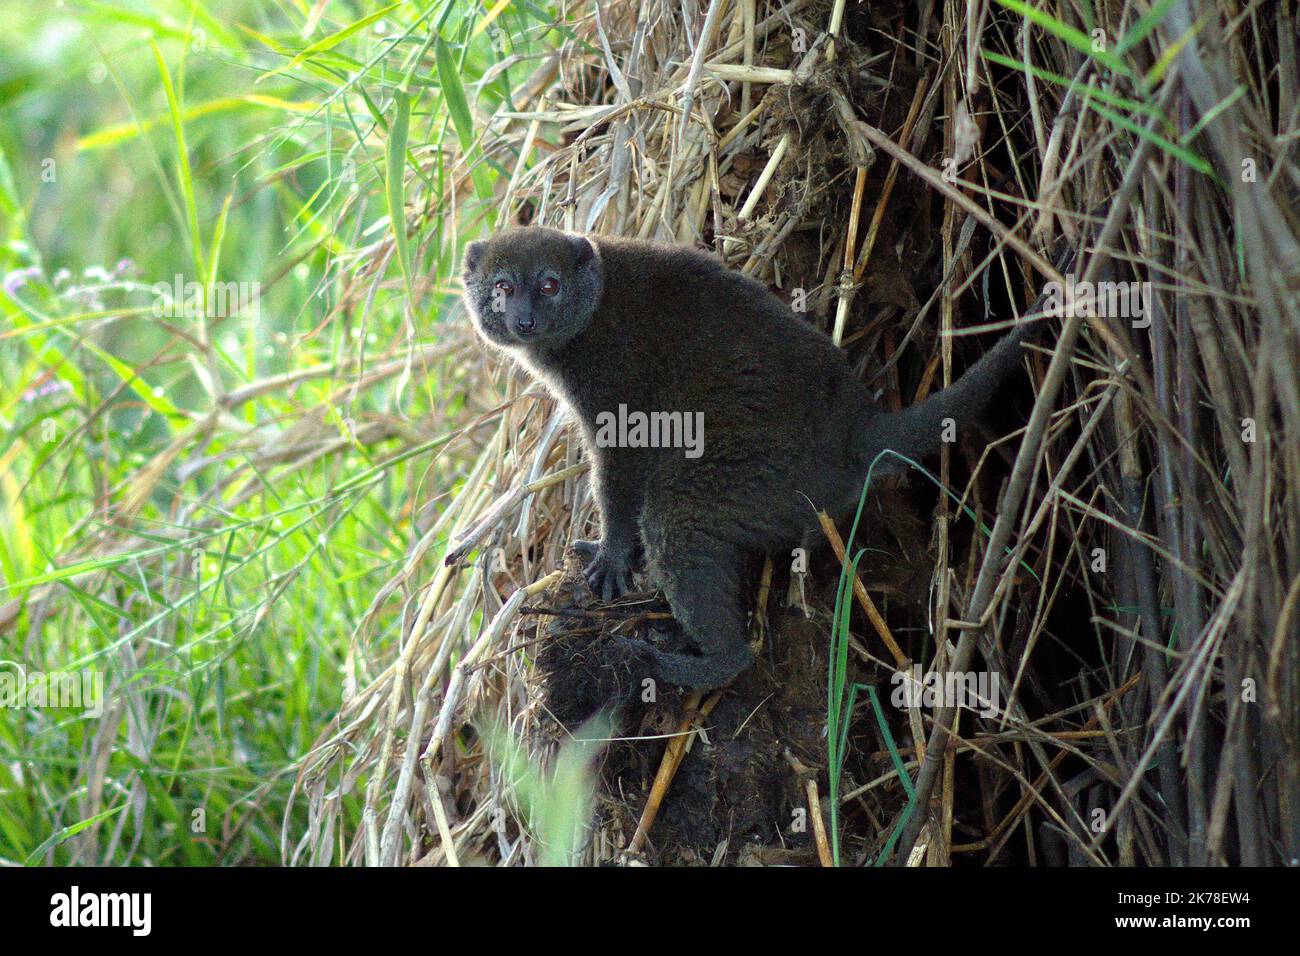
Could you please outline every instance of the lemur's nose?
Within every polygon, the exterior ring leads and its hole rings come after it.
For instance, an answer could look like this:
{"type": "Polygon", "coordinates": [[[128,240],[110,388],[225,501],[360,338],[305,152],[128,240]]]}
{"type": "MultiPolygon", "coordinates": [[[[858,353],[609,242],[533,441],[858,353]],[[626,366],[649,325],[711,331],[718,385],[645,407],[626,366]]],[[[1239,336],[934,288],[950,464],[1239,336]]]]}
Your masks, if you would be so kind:
{"type": "Polygon", "coordinates": [[[516,324],[519,331],[523,333],[529,333],[534,330],[536,323],[535,319],[530,316],[525,316],[517,319],[516,324]]]}

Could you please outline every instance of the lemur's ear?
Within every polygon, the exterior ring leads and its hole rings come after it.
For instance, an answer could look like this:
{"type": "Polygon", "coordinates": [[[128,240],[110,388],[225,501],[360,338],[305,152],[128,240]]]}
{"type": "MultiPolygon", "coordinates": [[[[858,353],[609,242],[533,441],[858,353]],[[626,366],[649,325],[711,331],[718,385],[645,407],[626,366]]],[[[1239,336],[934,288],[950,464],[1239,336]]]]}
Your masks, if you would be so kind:
{"type": "Polygon", "coordinates": [[[589,262],[595,255],[594,249],[590,241],[584,236],[576,236],[571,237],[576,249],[574,266],[582,266],[589,262]]]}
{"type": "Polygon", "coordinates": [[[487,246],[487,241],[475,241],[470,243],[466,246],[464,264],[466,272],[473,272],[477,270],[487,246]]]}

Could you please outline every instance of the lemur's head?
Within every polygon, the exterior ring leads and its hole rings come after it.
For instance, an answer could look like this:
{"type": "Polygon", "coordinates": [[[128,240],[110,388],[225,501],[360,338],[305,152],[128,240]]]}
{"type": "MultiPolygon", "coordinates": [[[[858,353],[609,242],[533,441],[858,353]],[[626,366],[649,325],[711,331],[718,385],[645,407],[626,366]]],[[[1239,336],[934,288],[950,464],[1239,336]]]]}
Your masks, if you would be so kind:
{"type": "Polygon", "coordinates": [[[585,329],[598,306],[603,289],[602,266],[595,244],[584,237],[545,227],[533,226],[506,230],[485,241],[472,242],[467,248],[463,278],[466,303],[478,331],[491,345],[534,352],[556,350],[585,329]]]}

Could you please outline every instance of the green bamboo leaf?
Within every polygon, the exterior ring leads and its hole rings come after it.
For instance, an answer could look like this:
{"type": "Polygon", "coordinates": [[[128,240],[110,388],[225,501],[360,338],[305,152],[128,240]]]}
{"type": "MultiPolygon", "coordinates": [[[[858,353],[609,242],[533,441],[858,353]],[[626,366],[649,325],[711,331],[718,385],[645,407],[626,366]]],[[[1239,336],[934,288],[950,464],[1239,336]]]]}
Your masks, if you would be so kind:
{"type": "MultiPolygon", "coordinates": [[[[1021,72],[1028,71],[1037,78],[1067,88],[1077,85],[1073,79],[1023,62],[990,50],[982,50],[981,55],[989,61],[1021,72]]],[[[1160,112],[1153,106],[1141,101],[1120,96],[1087,84],[1087,94],[1101,101],[1119,108],[1151,116],[1161,116],[1160,112]]]]}
{"type": "Polygon", "coordinates": [[[456,131],[464,161],[471,174],[478,197],[488,203],[492,197],[492,189],[487,170],[475,161],[477,153],[473,118],[455,57],[446,42],[440,36],[436,43],[436,64],[446,106],[456,131]]]}
{"type": "Polygon", "coordinates": [[[227,194],[220,211],[213,235],[209,254],[208,267],[205,286],[210,287],[216,282],[220,261],[221,250],[225,236],[228,216],[233,198],[233,192],[227,194]]]}
{"type": "Polygon", "coordinates": [[[891,757],[895,770],[907,796],[908,800],[890,837],[875,861],[875,866],[880,867],[891,854],[914,811],[916,803],[916,794],[912,781],[895,743],[882,709],[878,696],[874,687],[865,684],[864,688],[870,697],[876,721],[891,757]]]}
{"type": "Polygon", "coordinates": [[[1179,0],[1160,0],[1152,8],[1140,17],[1131,29],[1122,36],[1116,45],[1115,54],[1122,57],[1126,52],[1139,44],[1163,21],[1169,10],[1179,0]]]}
{"type": "Polygon", "coordinates": [[[406,230],[404,174],[406,166],[406,148],[409,130],[410,110],[410,98],[405,90],[399,89],[394,93],[395,117],[389,128],[386,146],[386,179],[385,190],[390,221],[409,308],[413,308],[414,303],[409,246],[406,230]]]}
{"type": "Polygon", "coordinates": [[[1085,95],[1085,103],[1094,111],[1112,123],[1142,138],[1150,141],[1164,151],[1176,157],[1190,167],[1206,175],[1212,175],[1212,168],[1209,162],[1190,149],[1173,142],[1157,134],[1113,111],[1090,102],[1085,95]]]}
{"type": "Polygon", "coordinates": [[[124,803],[118,806],[102,812],[94,816],[62,828],[49,836],[26,858],[24,865],[29,867],[37,864],[42,856],[51,848],[62,843],[86,829],[115,815],[125,809],[128,804],[124,803]]]}
{"type": "Polygon", "coordinates": [[[156,42],[150,40],[166,95],[176,148],[177,174],[185,206],[194,267],[195,278],[203,276],[203,254],[194,187],[184,130],[184,120],[176,91],[161,51],[156,42]]]}
{"type": "MultiPolygon", "coordinates": [[[[290,101],[268,95],[249,94],[241,96],[223,97],[189,107],[182,112],[182,120],[186,122],[208,116],[237,110],[248,107],[272,108],[294,113],[309,113],[318,108],[314,103],[290,101]]],[[[90,151],[117,145],[135,138],[170,120],[170,115],[152,117],[136,122],[115,124],[85,135],[76,141],[77,151],[90,151]]]]}
{"type": "Polygon", "coordinates": [[[11,220],[11,226],[15,235],[17,235],[23,222],[24,216],[12,175],[12,171],[2,143],[0,146],[0,214],[11,220]]]}
{"type": "Polygon", "coordinates": [[[1104,65],[1113,72],[1123,76],[1132,78],[1132,72],[1116,54],[1110,51],[1093,49],[1093,41],[1088,35],[1048,14],[1019,0],[997,0],[998,3],[1032,21],[1045,29],[1050,33],[1085,55],[1104,65]]]}
{"type": "Polygon", "coordinates": [[[256,82],[260,83],[270,78],[293,69],[317,54],[331,50],[344,41],[362,31],[394,10],[406,4],[407,0],[398,0],[398,2],[382,8],[352,23],[340,30],[311,44],[296,55],[287,63],[260,76],[256,82]]]}
{"type": "Polygon", "coordinates": [[[1194,24],[1191,29],[1179,37],[1163,51],[1144,78],[1144,83],[1150,88],[1159,82],[1186,45],[1199,33],[1205,21],[1201,20],[1194,24]]]}

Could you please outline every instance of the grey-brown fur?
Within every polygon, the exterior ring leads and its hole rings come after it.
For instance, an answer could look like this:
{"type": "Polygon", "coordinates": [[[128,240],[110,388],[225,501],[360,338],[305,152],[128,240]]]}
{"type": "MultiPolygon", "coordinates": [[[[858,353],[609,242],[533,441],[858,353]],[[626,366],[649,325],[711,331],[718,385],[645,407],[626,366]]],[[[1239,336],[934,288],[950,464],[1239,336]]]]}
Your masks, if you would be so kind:
{"type": "MultiPolygon", "coordinates": [[[[1011,331],[952,386],[899,413],[883,414],[831,339],[805,322],[758,282],[724,268],[713,256],[684,247],[605,237],[582,237],[539,226],[508,230],[468,248],[464,280],[467,304],[480,335],[527,366],[569,407],[582,429],[602,521],[600,543],[578,543],[592,559],[586,573],[596,593],[608,599],[627,590],[638,538],[644,544],[648,572],[663,590],[696,655],[638,645],[657,677],[684,687],[705,690],[727,682],[750,663],[739,584],[743,558],[751,550],[792,547],[816,524],[816,508],[840,516],[855,507],[870,463],[886,447],[914,459],[938,448],[944,418],[963,424],[975,417],[1018,361],[1028,324],[1011,331]],[[703,455],[692,460],[679,448],[597,447],[596,416],[617,410],[621,403],[634,411],[704,412],[703,455]],[[503,280],[512,291],[499,290],[493,310],[493,290],[503,280]]],[[[886,455],[872,475],[899,468],[898,460],[886,455]]]]}

